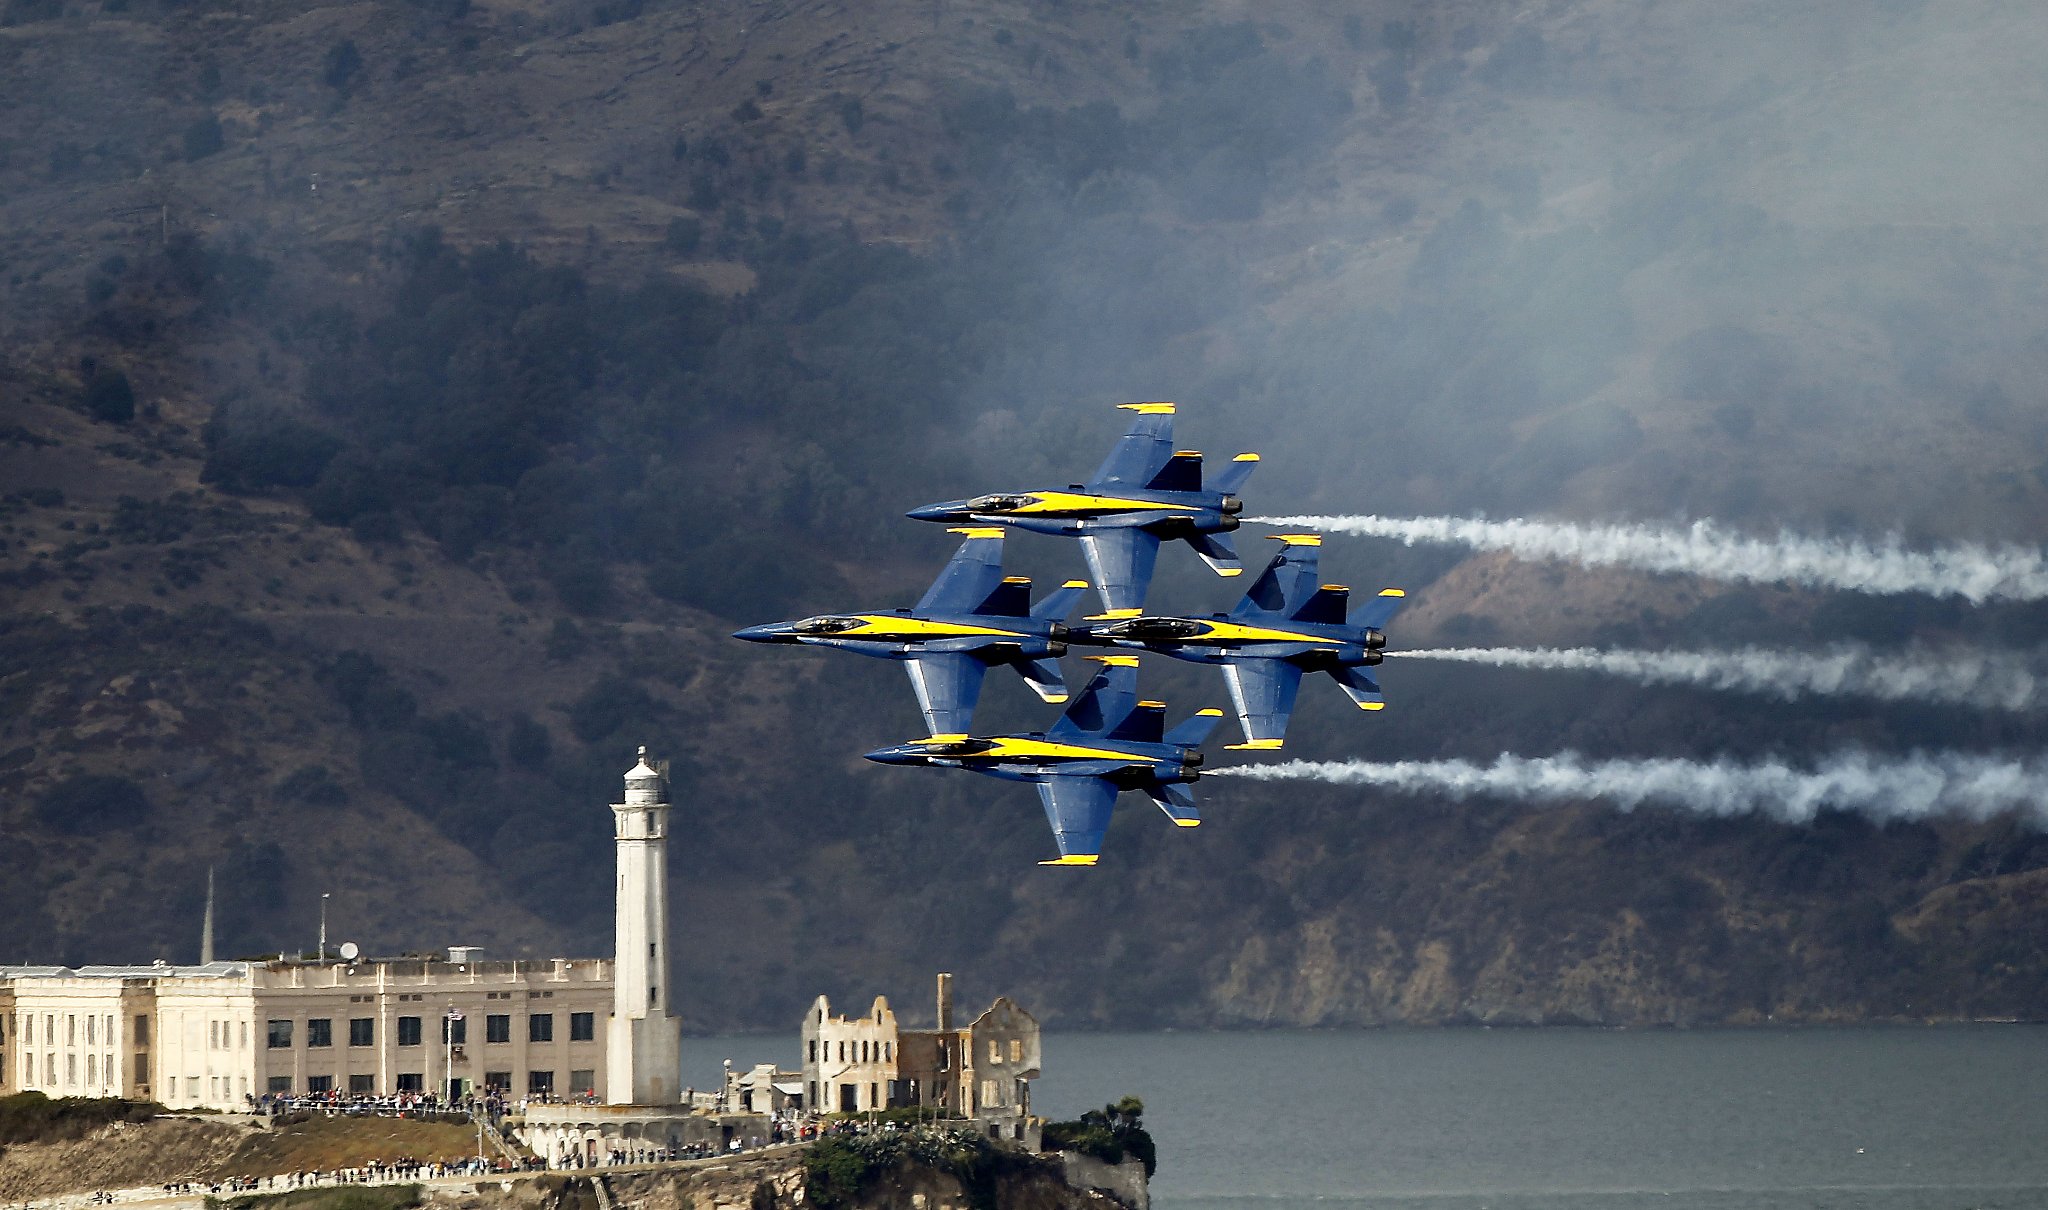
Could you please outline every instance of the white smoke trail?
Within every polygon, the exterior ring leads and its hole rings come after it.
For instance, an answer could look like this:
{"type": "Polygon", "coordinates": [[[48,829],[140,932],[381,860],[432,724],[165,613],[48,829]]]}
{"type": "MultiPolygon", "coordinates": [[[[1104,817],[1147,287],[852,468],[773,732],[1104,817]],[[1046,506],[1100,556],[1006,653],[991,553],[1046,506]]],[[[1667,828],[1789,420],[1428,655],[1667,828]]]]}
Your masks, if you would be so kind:
{"type": "Polygon", "coordinates": [[[1530,759],[1503,754],[1487,767],[1463,760],[1376,762],[1288,762],[1219,768],[1205,774],[1265,780],[1310,780],[1342,785],[1364,785],[1411,793],[1440,793],[1455,799],[1486,795],[1542,804],[1604,798],[1626,811],[1645,805],[1664,805],[1710,816],[1760,814],[1788,822],[1805,822],[1825,808],[1855,811],[1877,820],[1913,820],[1945,816],[1981,819],[2012,810],[2036,825],[2048,824],[2048,767],[2041,763],[1948,753],[1920,754],[1890,761],[1857,751],[1836,756],[1810,769],[1774,761],[1746,765],[1725,760],[1704,763],[1680,759],[1638,759],[1589,762],[1570,752],[1551,757],[1530,759]]]}
{"type": "Polygon", "coordinates": [[[2047,678],[2033,658],[2017,654],[1969,650],[1947,653],[1921,648],[1881,650],[1853,644],[1835,644],[1816,654],[1748,647],[1706,652],[1672,652],[1578,648],[1470,648],[1387,651],[1388,656],[1485,664],[1490,666],[1599,671],[1650,684],[1682,684],[1771,695],[1788,701],[1803,695],[1856,696],[1878,700],[1952,704],[2014,712],[2038,707],[2047,678]]]}
{"type": "Polygon", "coordinates": [[[1490,521],[1479,518],[1361,516],[1252,517],[1258,524],[1393,538],[1410,545],[1420,542],[1461,544],[1484,550],[1506,550],[1524,558],[1561,559],[1588,565],[1621,565],[1657,572],[1682,572],[1733,581],[1778,582],[1879,594],[1917,593],[1960,596],[1976,604],[1991,600],[2033,601],[2048,598],[2048,556],[2038,549],[1967,544],[1921,551],[1905,550],[1896,534],[1875,545],[1859,540],[1809,538],[1782,531],[1774,540],[1729,534],[1704,519],[1682,529],[1642,524],[1592,525],[1526,520],[1490,521]]]}

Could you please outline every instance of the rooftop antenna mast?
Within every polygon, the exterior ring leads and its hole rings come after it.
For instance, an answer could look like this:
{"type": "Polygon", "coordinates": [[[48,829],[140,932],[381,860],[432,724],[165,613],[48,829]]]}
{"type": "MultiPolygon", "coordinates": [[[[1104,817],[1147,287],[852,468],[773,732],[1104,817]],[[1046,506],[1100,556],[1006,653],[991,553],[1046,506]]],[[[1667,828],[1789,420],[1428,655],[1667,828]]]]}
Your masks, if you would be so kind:
{"type": "Polygon", "coordinates": [[[214,927],[215,921],[215,871],[213,866],[209,865],[207,877],[207,888],[200,946],[200,965],[209,965],[215,961],[214,927]]]}

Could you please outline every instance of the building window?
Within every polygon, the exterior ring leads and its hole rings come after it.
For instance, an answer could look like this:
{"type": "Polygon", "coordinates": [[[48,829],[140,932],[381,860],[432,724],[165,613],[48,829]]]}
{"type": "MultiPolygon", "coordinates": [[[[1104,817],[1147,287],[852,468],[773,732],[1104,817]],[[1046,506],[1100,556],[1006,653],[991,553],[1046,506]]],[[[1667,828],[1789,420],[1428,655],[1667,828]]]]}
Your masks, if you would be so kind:
{"type": "Polygon", "coordinates": [[[554,1085],[553,1074],[552,1070],[534,1070],[529,1072],[528,1095],[552,1096],[554,1085]]]}
{"type": "Polygon", "coordinates": [[[421,1044],[421,1018],[414,1016],[404,1016],[397,1019],[397,1046],[417,1046],[421,1044]]]}
{"type": "Polygon", "coordinates": [[[818,1041],[814,1038],[808,1041],[808,1062],[815,1063],[818,1058],[818,1041]]]}
{"type": "Polygon", "coordinates": [[[570,1013],[570,1040],[574,1042],[594,1040],[594,1013],[570,1013]]]}
{"type": "Polygon", "coordinates": [[[982,1081],[979,1107],[984,1109],[997,1106],[997,1082],[991,1079],[982,1081]]]}
{"type": "Polygon", "coordinates": [[[553,1038],[553,1015],[548,1013],[529,1015],[529,1042],[551,1042],[553,1038]]]}
{"type": "Polygon", "coordinates": [[[65,1086],[70,1087],[76,1087],[78,1082],[77,1059],[76,1054],[67,1054],[65,1066],[65,1086]]]}
{"type": "Polygon", "coordinates": [[[332,1019],[322,1018],[314,1018],[307,1021],[307,1044],[309,1048],[332,1047],[332,1019]]]}
{"type": "Polygon", "coordinates": [[[45,1087],[53,1087],[57,1086],[57,1075],[56,1056],[53,1052],[46,1055],[46,1074],[45,1087]]]}
{"type": "MultiPolygon", "coordinates": [[[[147,1047],[150,1043],[150,1017],[146,1015],[138,1015],[134,1020],[134,1042],[137,1047],[147,1047]]],[[[246,1031],[246,1022],[244,1026],[246,1031]]]]}
{"type": "Polygon", "coordinates": [[[883,1058],[885,1062],[893,1061],[893,1042],[885,1041],[883,1044],[883,1058]]]}
{"type": "Polygon", "coordinates": [[[353,1074],[348,1077],[348,1091],[352,1094],[370,1094],[374,1092],[375,1075],[361,1074],[353,1074]]]}
{"type": "Polygon", "coordinates": [[[842,1039],[838,1044],[838,1057],[839,1061],[844,1062],[847,1058],[846,1051],[847,1043],[842,1039]]]}
{"type": "Polygon", "coordinates": [[[443,1015],[442,1022],[443,1041],[457,1045],[466,1045],[467,1018],[459,1016],[451,1017],[443,1015]]]}
{"type": "Polygon", "coordinates": [[[991,1065],[1000,1065],[1002,1061],[1001,1043],[996,1039],[989,1039],[989,1061],[991,1065]]]}
{"type": "Polygon", "coordinates": [[[98,1085],[98,1070],[97,1057],[89,1054],[86,1058],[86,1083],[88,1087],[98,1085]]]}
{"type": "Polygon", "coordinates": [[[239,1048],[243,1050],[247,1050],[249,1045],[249,1023],[245,1020],[239,1023],[239,1048]]]}
{"type": "Polygon", "coordinates": [[[135,1080],[139,1084],[146,1087],[149,1081],[150,1059],[149,1051],[136,1051],[133,1056],[135,1080]]]}
{"type": "Polygon", "coordinates": [[[484,1084],[486,1089],[508,1094],[511,1088],[512,1082],[511,1072],[507,1071],[487,1071],[484,1076],[484,1084]]]}
{"type": "Polygon", "coordinates": [[[506,1043],[510,1041],[510,1014],[489,1014],[486,1020],[487,1032],[486,1043],[506,1043]]]}
{"type": "Polygon", "coordinates": [[[595,1074],[594,1069],[572,1070],[570,1077],[570,1095],[595,1096],[595,1074]]]}
{"type": "Polygon", "coordinates": [[[199,1100],[200,1096],[199,1077],[188,1077],[187,1083],[188,1085],[188,1098],[194,1100],[199,1100]]]}
{"type": "Polygon", "coordinates": [[[266,1087],[267,1092],[271,1094],[289,1094],[291,1090],[291,1080],[289,1076],[272,1076],[267,1078],[266,1087]]]}
{"type": "Polygon", "coordinates": [[[349,1024],[349,1046],[354,1047],[367,1047],[375,1045],[375,1018],[351,1018],[349,1024]]]}
{"type": "Polygon", "coordinates": [[[293,1044],[293,1021],[273,1019],[267,1022],[268,1037],[267,1046],[272,1049],[291,1048],[293,1044]]]}
{"type": "Polygon", "coordinates": [[[96,1029],[97,1017],[89,1014],[86,1019],[85,1041],[89,1045],[96,1044],[96,1029]]]}
{"type": "Polygon", "coordinates": [[[315,1075],[307,1077],[307,1088],[309,1093],[316,1094],[329,1092],[333,1090],[333,1077],[329,1075],[315,1075]]]}
{"type": "Polygon", "coordinates": [[[66,1014],[66,1041],[66,1045],[76,1045],[76,1014],[66,1014]]]}
{"type": "Polygon", "coordinates": [[[424,1089],[424,1078],[423,1073],[400,1073],[396,1076],[397,1084],[397,1091],[404,1093],[421,1093],[424,1089]]]}
{"type": "Polygon", "coordinates": [[[1022,1063],[1023,1048],[1021,1039],[1012,1039],[1009,1043],[1009,1059],[1012,1064],[1022,1063]]]}

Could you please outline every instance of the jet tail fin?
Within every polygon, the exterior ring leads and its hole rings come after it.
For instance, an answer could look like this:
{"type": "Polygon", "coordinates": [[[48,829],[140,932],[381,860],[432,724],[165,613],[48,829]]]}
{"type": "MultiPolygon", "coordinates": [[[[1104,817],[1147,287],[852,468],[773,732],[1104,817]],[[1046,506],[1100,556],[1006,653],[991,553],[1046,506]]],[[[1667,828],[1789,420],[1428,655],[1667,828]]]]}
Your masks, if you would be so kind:
{"type": "Polygon", "coordinates": [[[1145,792],[1176,826],[1183,827],[1199,826],[1201,819],[1191,788],[1183,783],[1170,783],[1147,788],[1145,792]]]}
{"type": "Polygon", "coordinates": [[[982,615],[1004,617],[1023,617],[1029,615],[1031,609],[1030,600],[1031,580],[1024,577],[1004,577],[972,611],[982,615]]]}
{"type": "Polygon", "coordinates": [[[1371,601],[1366,603],[1352,620],[1353,624],[1375,630],[1383,629],[1392,618],[1406,603],[1404,590],[1396,588],[1387,588],[1382,590],[1371,601]]]}
{"type": "Polygon", "coordinates": [[[1204,742],[1224,716],[1220,709],[1208,708],[1200,711],[1174,728],[1162,738],[1165,743],[1195,747],[1204,742]]]}
{"type": "Polygon", "coordinates": [[[1030,610],[1030,617],[1040,620],[1062,621],[1070,615],[1076,603],[1089,586],[1085,580],[1070,580],[1050,593],[1030,610]]]}
{"type": "Polygon", "coordinates": [[[1240,453],[1216,474],[1208,490],[1229,494],[1235,493],[1259,465],[1259,455],[1252,453],[1240,453]]]}
{"type": "Polygon", "coordinates": [[[1175,451],[1160,469],[1145,486],[1153,490],[1183,492],[1198,492],[1202,490],[1203,455],[1195,451],[1175,451]]]}
{"type": "Polygon", "coordinates": [[[1016,663],[1012,665],[1032,689],[1045,701],[1052,704],[1059,704],[1068,701],[1070,694],[1060,666],[1056,659],[1045,658],[1016,663]]]}
{"type": "Polygon", "coordinates": [[[1203,561],[1220,576],[1233,577],[1241,575],[1244,567],[1233,545],[1225,535],[1196,533],[1185,538],[1203,561]]]}
{"type": "Polygon", "coordinates": [[[1361,709],[1371,711],[1383,709],[1385,702],[1379,684],[1361,668],[1351,667],[1338,667],[1330,670],[1330,674],[1349,698],[1361,709]]]}
{"type": "Polygon", "coordinates": [[[1291,616],[1294,621],[1310,624],[1328,624],[1341,625],[1345,623],[1348,610],[1350,589],[1342,585],[1322,585],[1297,607],[1291,616]]]}

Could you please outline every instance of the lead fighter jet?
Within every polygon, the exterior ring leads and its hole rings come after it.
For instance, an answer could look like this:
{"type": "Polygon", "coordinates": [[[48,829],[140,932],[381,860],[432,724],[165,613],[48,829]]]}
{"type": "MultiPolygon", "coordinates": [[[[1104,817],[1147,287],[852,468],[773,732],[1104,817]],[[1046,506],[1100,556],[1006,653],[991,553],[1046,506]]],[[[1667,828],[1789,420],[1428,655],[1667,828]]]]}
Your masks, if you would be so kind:
{"type": "Polygon", "coordinates": [[[1242,503],[1235,493],[1258,464],[1257,454],[1241,453],[1205,488],[1202,479],[1202,454],[1173,449],[1173,402],[1142,402],[1117,405],[1138,413],[1136,421],[1087,483],[1069,485],[1067,489],[1000,493],[921,507],[907,513],[913,519],[955,524],[998,525],[1080,538],[1107,616],[1135,616],[1142,610],[1160,543],[1185,539],[1218,575],[1235,576],[1243,572],[1239,558],[1224,534],[1238,527],[1242,503]]]}
{"type": "Polygon", "coordinates": [[[1070,696],[1056,658],[1067,652],[1065,619],[1088,584],[1071,580],[1032,607],[1029,578],[1002,575],[1002,529],[989,527],[955,529],[966,536],[953,558],[914,608],[882,613],[839,614],[747,627],[733,636],[751,642],[793,643],[840,648],[869,656],[904,661],[932,734],[968,732],[986,670],[996,665],[1012,666],[1045,701],[1064,704],[1070,696]]]}
{"type": "Polygon", "coordinates": [[[928,739],[866,753],[866,759],[884,763],[959,768],[993,777],[1036,783],[1061,856],[1042,865],[1094,866],[1119,793],[1134,789],[1146,793],[1178,827],[1196,827],[1201,820],[1189,786],[1199,778],[1200,747],[1223,713],[1205,708],[1169,732],[1163,730],[1164,703],[1136,699],[1137,657],[1112,655],[1092,657],[1105,665],[1049,731],[978,738],[963,734],[935,734],[928,739]]]}
{"type": "Polygon", "coordinates": [[[1072,632],[1073,642],[1138,648],[1184,660],[1222,665],[1246,738],[1232,749],[1279,750],[1304,672],[1327,672],[1358,707],[1372,712],[1385,706],[1379,685],[1364,669],[1381,663],[1386,640],[1382,629],[1406,601],[1402,589],[1384,589],[1347,622],[1349,588],[1319,583],[1319,534],[1268,535],[1286,544],[1231,613],[1204,618],[1143,616],[1080,626],[1072,632]]]}

